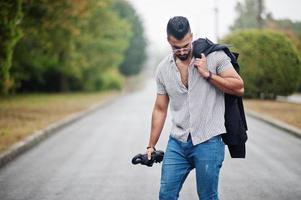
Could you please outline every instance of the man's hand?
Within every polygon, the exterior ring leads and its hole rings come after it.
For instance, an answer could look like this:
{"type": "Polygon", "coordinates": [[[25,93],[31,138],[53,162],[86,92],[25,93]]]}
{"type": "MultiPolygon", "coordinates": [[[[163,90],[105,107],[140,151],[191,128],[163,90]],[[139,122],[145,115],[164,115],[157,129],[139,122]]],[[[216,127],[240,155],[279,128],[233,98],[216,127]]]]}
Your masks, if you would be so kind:
{"type": "Polygon", "coordinates": [[[148,148],[146,152],[148,157],[148,160],[151,160],[151,154],[156,150],[152,147],[150,148],[148,148]]]}
{"type": "Polygon", "coordinates": [[[214,85],[217,88],[226,93],[238,96],[242,96],[244,92],[244,85],[243,81],[234,68],[228,69],[224,71],[217,75],[213,74],[210,75],[207,64],[206,58],[204,54],[202,52],[202,56],[200,59],[196,58],[194,65],[197,69],[201,76],[207,79],[208,78],[210,77],[210,83],[214,85]]]}
{"type": "Polygon", "coordinates": [[[202,52],[201,56],[203,57],[199,58],[196,58],[194,62],[194,66],[196,67],[198,71],[201,75],[203,77],[207,77],[209,76],[209,72],[206,59],[205,55],[202,52]]]}

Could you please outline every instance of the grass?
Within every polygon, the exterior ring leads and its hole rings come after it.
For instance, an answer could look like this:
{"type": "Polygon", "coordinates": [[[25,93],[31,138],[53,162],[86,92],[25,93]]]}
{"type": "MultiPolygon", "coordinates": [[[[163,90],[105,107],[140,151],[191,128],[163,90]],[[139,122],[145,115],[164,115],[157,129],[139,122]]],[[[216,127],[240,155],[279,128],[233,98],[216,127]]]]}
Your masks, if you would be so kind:
{"type": "Polygon", "coordinates": [[[244,104],[246,108],[255,111],[259,113],[287,123],[301,129],[301,104],[299,104],[283,102],[264,100],[244,100],[244,104]]]}
{"type": "Polygon", "coordinates": [[[83,93],[48,94],[33,94],[9,96],[0,98],[0,152],[4,151],[13,144],[31,134],[35,131],[43,128],[50,124],[63,118],[73,113],[87,109],[91,105],[98,103],[112,96],[117,94],[116,90],[111,92],[83,93]]]}

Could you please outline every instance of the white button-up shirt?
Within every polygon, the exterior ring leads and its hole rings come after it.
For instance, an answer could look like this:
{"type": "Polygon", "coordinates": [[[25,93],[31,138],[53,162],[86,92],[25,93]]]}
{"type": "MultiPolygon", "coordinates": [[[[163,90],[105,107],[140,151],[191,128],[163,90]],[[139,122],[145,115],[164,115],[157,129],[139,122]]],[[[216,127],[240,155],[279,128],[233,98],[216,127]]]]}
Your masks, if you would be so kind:
{"type": "MultiPolygon", "coordinates": [[[[184,142],[188,140],[187,139],[190,132],[191,138],[194,145],[201,143],[215,136],[226,132],[224,118],[225,107],[224,98],[224,93],[215,87],[209,82],[204,79],[193,65],[193,60],[188,68],[188,88],[185,87],[181,80],[181,76],[172,54],[170,54],[158,65],[156,73],[157,93],[160,94],[166,94],[169,96],[170,104],[170,108],[172,116],[172,126],[170,134],[174,138],[184,142]]],[[[222,51],[211,52],[207,57],[207,61],[208,69],[214,74],[218,74],[225,70],[233,67],[228,56],[222,51]]]]}

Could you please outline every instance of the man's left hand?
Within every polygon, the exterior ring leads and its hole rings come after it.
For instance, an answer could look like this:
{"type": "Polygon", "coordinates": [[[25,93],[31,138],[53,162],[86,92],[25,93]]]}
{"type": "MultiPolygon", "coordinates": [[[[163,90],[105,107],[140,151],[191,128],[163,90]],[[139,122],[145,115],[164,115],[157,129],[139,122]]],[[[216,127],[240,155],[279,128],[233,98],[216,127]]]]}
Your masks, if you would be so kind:
{"type": "Polygon", "coordinates": [[[203,77],[207,77],[209,76],[209,72],[206,59],[205,55],[202,52],[201,56],[203,57],[199,58],[196,58],[194,62],[194,66],[196,67],[198,71],[201,75],[203,77]]]}

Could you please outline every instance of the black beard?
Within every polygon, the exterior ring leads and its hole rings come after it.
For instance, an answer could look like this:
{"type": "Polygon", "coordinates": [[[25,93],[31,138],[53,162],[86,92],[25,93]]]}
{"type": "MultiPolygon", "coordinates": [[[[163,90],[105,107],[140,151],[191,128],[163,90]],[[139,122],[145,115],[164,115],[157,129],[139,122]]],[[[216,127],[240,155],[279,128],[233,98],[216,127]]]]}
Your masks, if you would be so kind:
{"type": "Polygon", "coordinates": [[[184,61],[188,59],[189,55],[190,54],[185,54],[183,55],[176,55],[176,57],[180,59],[182,61],[184,61]]]}
{"type": "Polygon", "coordinates": [[[184,61],[188,59],[191,51],[187,52],[189,53],[182,55],[178,55],[176,54],[174,55],[178,58],[182,61],[184,61]]]}

